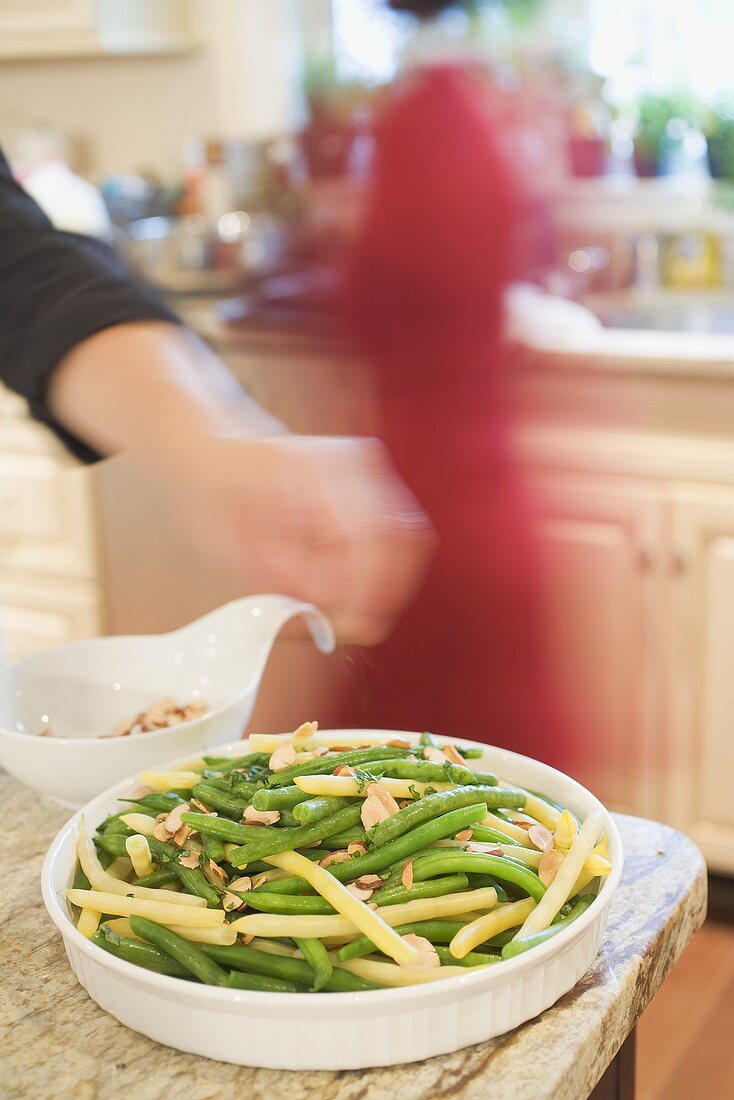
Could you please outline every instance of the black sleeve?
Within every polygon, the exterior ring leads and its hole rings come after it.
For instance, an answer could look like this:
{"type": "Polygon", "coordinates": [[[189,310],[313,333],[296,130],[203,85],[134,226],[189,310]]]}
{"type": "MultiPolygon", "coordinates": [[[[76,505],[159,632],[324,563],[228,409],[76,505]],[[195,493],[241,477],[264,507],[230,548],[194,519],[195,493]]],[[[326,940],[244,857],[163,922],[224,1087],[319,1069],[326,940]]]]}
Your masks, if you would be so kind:
{"type": "Polygon", "coordinates": [[[85,462],[100,457],[53,419],[46,398],[49,378],[58,363],[74,345],[109,326],[136,321],[180,321],[151,288],[134,280],[119,257],[108,246],[85,236],[56,230],[38,206],[13,178],[7,161],[0,150],[0,382],[27,399],[32,415],[50,426],[72,452],[85,462]]]}

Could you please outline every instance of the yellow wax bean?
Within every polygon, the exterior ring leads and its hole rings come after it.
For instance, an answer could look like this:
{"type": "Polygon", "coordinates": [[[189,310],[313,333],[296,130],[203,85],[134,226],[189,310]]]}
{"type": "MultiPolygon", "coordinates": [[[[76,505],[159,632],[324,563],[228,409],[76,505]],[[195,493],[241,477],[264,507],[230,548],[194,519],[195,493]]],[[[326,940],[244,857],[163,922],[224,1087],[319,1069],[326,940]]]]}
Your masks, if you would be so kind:
{"type": "Polygon", "coordinates": [[[101,917],[101,913],[90,909],[82,909],[77,925],[78,931],[87,938],[90,939],[98,929],[101,917]]]}
{"type": "Polygon", "coordinates": [[[528,839],[527,830],[515,825],[492,813],[488,812],[486,816],[481,820],[480,824],[486,826],[496,829],[502,832],[511,839],[517,841],[521,846],[529,848],[534,848],[531,841],[528,839]]]}
{"type": "Polygon", "coordinates": [[[72,904],[104,913],[121,916],[138,915],[169,926],[173,925],[185,927],[213,927],[224,923],[224,910],[185,906],[171,903],[180,900],[175,894],[166,895],[166,901],[153,901],[94,890],[72,889],[66,891],[67,898],[72,904]]]}
{"type": "Polygon", "coordinates": [[[326,869],[293,851],[266,857],[266,861],[301,878],[308,883],[362,934],[367,935],[378,950],[402,965],[408,965],[419,958],[418,948],[410,944],[383,920],[381,916],[356,897],[326,869]]]}
{"type": "Polygon", "coordinates": [[[154,867],[148,842],[147,837],[141,834],[134,834],[133,836],[126,838],[125,845],[127,851],[136,875],[139,878],[151,873],[154,867]]]}
{"type": "MultiPolygon", "coordinates": [[[[312,795],[342,797],[358,797],[366,795],[366,785],[348,776],[318,775],[294,776],[294,783],[305,793],[312,795]]],[[[427,790],[440,791],[451,789],[453,784],[446,782],[436,782],[430,783],[382,777],[378,781],[396,798],[413,798],[413,791],[423,795],[427,790]]]]}
{"type": "MultiPolygon", "coordinates": [[[[289,915],[254,913],[239,918],[231,923],[240,933],[266,937],[287,937],[322,938],[354,935],[356,930],[352,922],[339,915],[289,915]]],[[[382,907],[380,913],[383,920],[393,927],[401,924],[465,914],[469,914],[473,917],[495,906],[497,901],[496,891],[492,886],[434,898],[418,899],[405,903],[382,907]]]]}
{"type": "Polygon", "coordinates": [[[155,817],[142,813],[132,812],[121,816],[120,820],[135,832],[148,837],[153,836],[156,823],[155,817]]]}
{"type": "Polygon", "coordinates": [[[562,813],[540,798],[511,782],[500,779],[500,785],[509,789],[522,791],[527,797],[523,808],[526,815],[532,818],[550,830],[554,832],[562,813]]]}
{"type": "Polygon", "coordinates": [[[603,824],[602,812],[598,811],[587,818],[552,881],[535,909],[529,914],[518,933],[519,938],[547,929],[569,896],[584,866],[596,843],[603,824]]]}
{"type": "Polygon", "coordinates": [[[463,958],[475,947],[504,931],[522,924],[536,906],[534,899],[528,898],[498,906],[490,912],[467,924],[455,934],[449,946],[452,955],[459,959],[463,958]]]}
{"type": "Polygon", "coordinates": [[[77,846],[77,853],[80,865],[91,885],[95,890],[118,895],[132,895],[137,898],[154,901],[163,899],[167,902],[189,908],[206,908],[206,900],[190,894],[173,895],[154,888],[142,887],[121,881],[102,868],[94,846],[88,835],[84,823],[81,823],[77,846]]]}
{"type": "MultiPolygon", "coordinates": [[[[166,926],[171,930],[190,942],[203,943],[220,946],[230,946],[235,944],[237,939],[237,932],[228,923],[219,926],[210,928],[198,928],[173,925],[166,926]]],[[[126,916],[105,921],[105,925],[122,937],[139,938],[133,931],[126,916]]],[[[92,910],[85,910],[85,912],[92,912],[92,910]]]]}
{"type": "Polygon", "coordinates": [[[465,967],[448,965],[427,969],[415,969],[398,966],[375,959],[359,958],[343,963],[336,963],[338,967],[348,971],[355,975],[387,987],[398,987],[443,980],[461,975],[466,975],[467,971],[465,967]]]}
{"type": "Polygon", "coordinates": [[[160,772],[150,771],[142,772],[139,777],[141,784],[150,788],[154,791],[179,790],[190,789],[201,781],[201,776],[197,771],[176,771],[160,772]]]}

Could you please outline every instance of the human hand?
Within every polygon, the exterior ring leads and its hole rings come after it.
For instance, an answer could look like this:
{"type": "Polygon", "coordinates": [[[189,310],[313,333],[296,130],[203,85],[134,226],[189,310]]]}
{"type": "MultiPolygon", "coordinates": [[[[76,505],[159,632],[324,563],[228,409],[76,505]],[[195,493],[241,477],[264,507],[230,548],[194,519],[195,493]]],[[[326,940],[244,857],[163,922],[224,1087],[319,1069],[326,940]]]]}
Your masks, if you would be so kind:
{"type": "Polygon", "coordinates": [[[331,619],[340,640],[366,645],[381,641],[423,580],[435,541],[430,524],[414,498],[399,479],[383,446],[377,440],[284,435],[236,439],[210,435],[190,440],[171,484],[180,499],[179,516],[206,556],[251,588],[282,593],[317,604],[331,619]]]}

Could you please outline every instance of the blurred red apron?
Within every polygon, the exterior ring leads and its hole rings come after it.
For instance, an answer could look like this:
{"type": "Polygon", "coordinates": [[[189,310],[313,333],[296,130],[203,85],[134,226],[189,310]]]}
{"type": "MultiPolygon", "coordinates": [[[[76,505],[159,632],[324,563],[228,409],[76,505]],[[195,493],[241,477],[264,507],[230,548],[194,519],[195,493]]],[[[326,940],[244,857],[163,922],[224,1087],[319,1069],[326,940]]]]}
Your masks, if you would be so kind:
{"type": "Polygon", "coordinates": [[[502,297],[512,239],[513,193],[478,86],[460,65],[433,66],[416,73],[396,94],[378,127],[375,167],[368,205],[351,258],[347,300],[352,332],[373,363],[382,404],[383,436],[399,471],[430,516],[441,542],[426,584],[387,642],[370,653],[360,725],[433,731],[500,744],[553,762],[560,759],[560,730],[544,664],[540,635],[540,592],[530,516],[510,448],[500,338],[502,297]]]}

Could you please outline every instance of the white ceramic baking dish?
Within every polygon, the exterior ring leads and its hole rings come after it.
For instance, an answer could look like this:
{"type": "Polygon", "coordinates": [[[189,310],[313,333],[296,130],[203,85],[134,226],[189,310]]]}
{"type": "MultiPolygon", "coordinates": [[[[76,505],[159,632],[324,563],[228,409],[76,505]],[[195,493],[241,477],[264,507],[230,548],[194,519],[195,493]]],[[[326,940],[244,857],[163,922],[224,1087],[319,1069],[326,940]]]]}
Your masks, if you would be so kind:
{"type": "MultiPolygon", "coordinates": [[[[571,926],[546,943],[514,959],[440,982],[358,993],[282,994],[214,988],[152,973],[111,956],[84,938],[74,927],[64,893],[74,878],[76,859],[75,847],[82,813],[90,831],[119,806],[117,800],[139,787],[135,776],[102,793],[66,823],[49,848],[42,871],[42,893],[47,910],[63,936],[66,951],[76,976],[93,1000],[127,1026],[165,1045],[223,1061],[258,1067],[299,1070],[342,1070],[404,1063],[448,1053],[507,1032],[547,1009],[582,977],[599,951],[611,900],[619,882],[623,859],[620,838],[612,817],[604,810],[612,869],[594,903],[571,926]]],[[[502,749],[485,746],[483,759],[470,762],[479,769],[496,771],[504,779],[542,792],[572,808],[582,819],[603,806],[580,784],[550,767],[502,749]]],[[[217,750],[220,754],[247,752],[246,741],[217,750]]],[[[181,766],[181,757],[170,766],[181,766]]]]}

